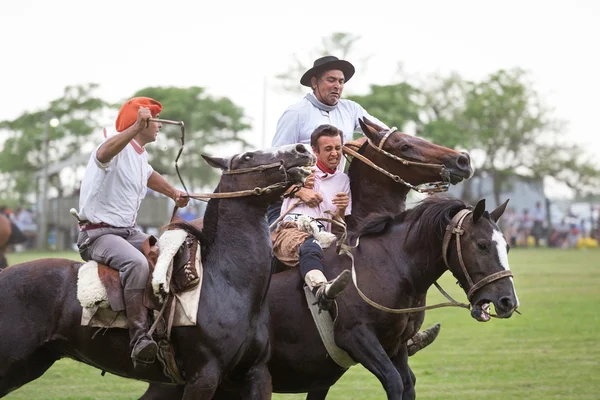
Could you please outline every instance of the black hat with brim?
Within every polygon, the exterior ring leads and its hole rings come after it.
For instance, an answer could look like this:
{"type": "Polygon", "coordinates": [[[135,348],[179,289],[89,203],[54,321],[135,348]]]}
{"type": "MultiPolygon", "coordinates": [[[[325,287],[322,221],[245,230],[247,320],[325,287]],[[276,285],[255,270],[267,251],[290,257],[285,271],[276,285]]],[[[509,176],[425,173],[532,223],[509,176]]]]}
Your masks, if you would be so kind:
{"type": "Polygon", "coordinates": [[[355,68],[349,61],[341,60],[334,56],[325,56],[314,61],[313,67],[304,73],[300,81],[303,86],[311,87],[311,78],[322,72],[333,70],[341,70],[343,73],[345,82],[349,81],[355,72],[355,68]]]}

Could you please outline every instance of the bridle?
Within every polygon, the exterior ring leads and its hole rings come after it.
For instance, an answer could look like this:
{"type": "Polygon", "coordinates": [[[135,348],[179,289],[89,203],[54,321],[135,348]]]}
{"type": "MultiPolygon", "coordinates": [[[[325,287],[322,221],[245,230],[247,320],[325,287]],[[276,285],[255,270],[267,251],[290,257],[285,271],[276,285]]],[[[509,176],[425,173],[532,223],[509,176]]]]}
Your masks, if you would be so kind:
{"type": "MultiPolygon", "coordinates": [[[[469,285],[466,291],[469,304],[476,291],[490,283],[505,277],[513,277],[512,271],[508,270],[493,273],[474,284],[468,272],[463,259],[460,238],[465,232],[462,226],[465,219],[473,211],[468,209],[463,209],[457,213],[447,226],[442,245],[443,258],[446,266],[451,271],[447,255],[452,235],[456,235],[457,254],[460,265],[469,285]]],[[[335,223],[344,228],[344,233],[340,242],[338,254],[345,254],[351,258],[352,264],[351,270],[353,283],[360,297],[368,304],[381,311],[398,314],[420,312],[443,307],[448,307],[452,306],[471,309],[471,305],[458,302],[454,299],[436,282],[433,283],[440,292],[449,302],[426,306],[396,309],[386,307],[375,302],[367,297],[358,287],[354,258],[351,249],[355,248],[359,246],[360,237],[356,239],[356,243],[353,247],[345,243],[346,239],[345,222],[336,217],[336,221],[329,221],[335,223]]],[[[489,315],[495,317],[495,315],[491,314],[489,315]]]]}
{"type": "Polygon", "coordinates": [[[384,144],[391,134],[397,131],[397,127],[392,127],[384,136],[377,147],[370,139],[367,139],[368,144],[375,150],[384,155],[407,166],[413,166],[425,168],[435,168],[439,169],[439,173],[442,178],[442,181],[417,185],[413,185],[403,179],[399,176],[391,173],[385,169],[377,165],[372,161],[356,151],[351,149],[346,143],[343,148],[343,152],[357,158],[369,166],[389,177],[396,182],[404,185],[420,193],[433,193],[446,192],[449,187],[449,173],[445,166],[441,164],[434,164],[408,160],[394,155],[383,149],[384,144]]]}
{"type": "MultiPolygon", "coordinates": [[[[182,153],[185,143],[185,126],[183,121],[178,121],[156,118],[149,118],[148,121],[158,122],[164,124],[175,125],[180,127],[180,141],[181,145],[175,160],[175,166],[177,174],[186,193],[185,197],[200,200],[207,201],[212,198],[229,198],[268,194],[274,190],[287,187],[289,183],[289,178],[283,160],[277,163],[242,169],[232,170],[232,162],[236,156],[231,157],[229,161],[228,169],[222,172],[222,175],[230,175],[257,172],[261,173],[269,169],[278,168],[284,173],[285,181],[281,182],[264,187],[257,187],[253,189],[221,193],[205,193],[189,194],[189,193],[179,170],[178,161],[182,153]]],[[[172,219],[175,215],[178,207],[175,206],[172,219]]]]}
{"type": "Polygon", "coordinates": [[[448,254],[449,245],[453,235],[455,235],[457,255],[462,271],[469,286],[464,290],[467,291],[467,297],[470,303],[475,292],[490,283],[505,277],[513,277],[512,271],[508,270],[497,272],[487,276],[476,283],[473,282],[468,272],[463,259],[460,241],[461,236],[466,232],[462,226],[465,219],[468,215],[472,214],[472,210],[467,209],[463,209],[456,214],[449,225],[447,226],[443,241],[442,252],[445,264],[450,270],[450,267],[447,254],[448,254]]]}
{"type": "Polygon", "coordinates": [[[283,159],[279,162],[247,168],[239,169],[231,169],[233,159],[238,156],[233,156],[229,161],[228,169],[222,172],[222,175],[227,176],[237,175],[257,172],[261,174],[270,169],[277,168],[284,174],[284,181],[273,184],[263,187],[256,187],[252,189],[229,192],[208,193],[188,194],[187,197],[198,200],[202,200],[214,198],[218,199],[251,196],[259,196],[265,194],[270,194],[274,190],[287,188],[290,182],[288,174],[283,159]]]}

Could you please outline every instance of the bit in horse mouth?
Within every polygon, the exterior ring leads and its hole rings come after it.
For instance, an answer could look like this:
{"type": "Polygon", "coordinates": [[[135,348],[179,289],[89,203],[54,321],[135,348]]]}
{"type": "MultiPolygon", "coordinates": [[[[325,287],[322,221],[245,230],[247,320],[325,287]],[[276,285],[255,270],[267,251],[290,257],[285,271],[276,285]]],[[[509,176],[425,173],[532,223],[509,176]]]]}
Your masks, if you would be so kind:
{"type": "Polygon", "coordinates": [[[482,322],[486,322],[491,319],[490,306],[491,302],[485,299],[480,301],[472,307],[471,312],[471,316],[478,321],[482,322]]]}

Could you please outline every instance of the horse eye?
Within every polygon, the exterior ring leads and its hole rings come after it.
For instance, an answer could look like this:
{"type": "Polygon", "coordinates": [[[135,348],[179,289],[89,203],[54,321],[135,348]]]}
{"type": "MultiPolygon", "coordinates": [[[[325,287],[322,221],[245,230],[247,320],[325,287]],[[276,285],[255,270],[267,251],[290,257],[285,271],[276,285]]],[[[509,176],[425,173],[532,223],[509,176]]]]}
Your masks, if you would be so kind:
{"type": "Polygon", "coordinates": [[[478,249],[484,251],[488,249],[488,247],[487,243],[481,242],[477,243],[477,245],[478,249]]]}
{"type": "Polygon", "coordinates": [[[249,161],[252,157],[251,154],[247,154],[243,156],[243,160],[245,161],[249,161]]]}
{"type": "Polygon", "coordinates": [[[400,150],[403,151],[407,151],[411,149],[411,146],[409,144],[405,144],[401,146],[400,150]]]}

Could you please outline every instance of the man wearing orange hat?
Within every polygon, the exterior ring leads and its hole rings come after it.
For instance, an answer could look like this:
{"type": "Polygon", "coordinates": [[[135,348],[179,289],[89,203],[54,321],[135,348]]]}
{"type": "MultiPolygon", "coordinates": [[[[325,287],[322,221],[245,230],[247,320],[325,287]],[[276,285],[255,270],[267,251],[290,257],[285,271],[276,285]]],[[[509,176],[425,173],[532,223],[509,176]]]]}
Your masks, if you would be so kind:
{"type": "Polygon", "coordinates": [[[118,270],[124,291],[125,310],[129,324],[130,344],[132,348],[131,356],[134,362],[145,364],[154,362],[158,346],[148,334],[148,310],[143,304],[143,294],[149,278],[149,265],[141,250],[142,243],[150,236],[135,228],[139,207],[149,188],[173,199],[178,207],[186,207],[188,200],[185,193],[174,188],[148,164],[148,157],[144,146],[155,141],[162,124],[148,120],[157,117],[163,107],[158,101],[145,97],[129,99],[121,108],[116,121],[116,134],[108,136],[91,154],[81,186],[79,218],[80,231],[77,243],[82,259],[93,260],[118,270]]]}

